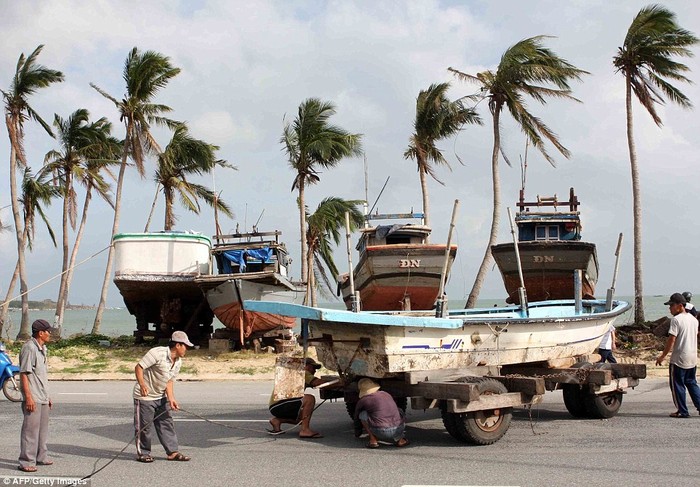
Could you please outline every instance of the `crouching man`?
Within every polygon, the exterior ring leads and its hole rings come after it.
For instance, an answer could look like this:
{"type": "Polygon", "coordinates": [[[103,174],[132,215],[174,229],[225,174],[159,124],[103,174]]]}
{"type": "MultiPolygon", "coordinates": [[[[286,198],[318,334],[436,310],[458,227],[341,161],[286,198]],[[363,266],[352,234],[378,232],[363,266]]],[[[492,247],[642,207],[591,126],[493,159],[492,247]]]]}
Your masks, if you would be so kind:
{"type": "Polygon", "coordinates": [[[407,446],[409,442],[404,436],[405,420],[393,398],[389,393],[380,390],[380,385],[368,378],[364,378],[359,381],[359,399],[355,408],[355,418],[360,420],[369,437],[367,448],[374,449],[379,447],[379,441],[390,442],[399,447],[407,446]]]}

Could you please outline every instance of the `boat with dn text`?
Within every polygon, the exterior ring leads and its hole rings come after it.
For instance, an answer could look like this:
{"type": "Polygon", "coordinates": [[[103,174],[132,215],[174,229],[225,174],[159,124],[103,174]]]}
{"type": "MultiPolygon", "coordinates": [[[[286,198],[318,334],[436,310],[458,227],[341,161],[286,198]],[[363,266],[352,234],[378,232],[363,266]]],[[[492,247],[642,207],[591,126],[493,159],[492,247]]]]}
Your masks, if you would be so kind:
{"type": "MultiPolygon", "coordinates": [[[[598,278],[599,268],[595,244],[581,240],[581,224],[578,199],[571,187],[568,201],[559,201],[556,195],[552,197],[537,197],[536,201],[526,202],[524,198],[524,190],[520,190],[520,197],[515,218],[518,234],[517,244],[520,255],[524,284],[529,301],[537,301],[559,299],[570,299],[574,297],[573,273],[578,270],[582,270],[582,290],[584,299],[593,299],[598,278]]],[[[518,288],[520,284],[516,254],[513,242],[498,244],[491,247],[492,254],[501,273],[508,296],[506,302],[519,304],[518,288]]]]}
{"type": "MultiPolygon", "coordinates": [[[[427,310],[434,307],[439,293],[443,268],[447,254],[447,270],[448,274],[457,252],[457,245],[450,245],[448,254],[446,244],[435,244],[427,243],[432,229],[424,224],[423,213],[410,213],[402,214],[375,214],[366,216],[365,228],[360,229],[361,234],[355,249],[359,252],[359,260],[353,272],[355,290],[359,293],[361,309],[377,311],[398,310],[427,310]],[[371,221],[389,220],[395,223],[372,226],[371,221]]],[[[348,309],[352,309],[352,296],[349,274],[339,275],[339,290],[348,309]]]]}

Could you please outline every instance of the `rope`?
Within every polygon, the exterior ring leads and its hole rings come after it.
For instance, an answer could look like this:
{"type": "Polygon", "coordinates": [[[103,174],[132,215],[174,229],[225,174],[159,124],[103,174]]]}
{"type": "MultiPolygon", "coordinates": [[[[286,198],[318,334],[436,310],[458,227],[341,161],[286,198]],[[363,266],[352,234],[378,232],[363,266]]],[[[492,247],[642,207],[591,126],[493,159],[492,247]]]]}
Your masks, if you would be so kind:
{"type": "MultiPolygon", "coordinates": [[[[89,474],[83,477],[78,481],[66,485],[75,486],[83,481],[91,478],[102,471],[122,455],[126,450],[136,439],[142,430],[149,428],[157,419],[169,410],[165,410],[156,416],[147,424],[141,429],[137,430],[133,437],[125,444],[126,445],[104,465],[100,468],[96,468],[97,463],[104,458],[98,458],[93,465],[93,471],[89,474]]],[[[178,410],[209,423],[224,427],[229,429],[246,431],[258,433],[270,434],[269,430],[242,427],[229,425],[218,421],[209,419],[194,412],[180,407],[178,410]]],[[[296,424],[286,430],[273,434],[273,437],[295,429],[301,425],[302,419],[296,424]]],[[[315,406],[312,413],[327,401],[325,398],[322,402],[315,406]]],[[[265,441],[276,441],[275,437],[265,441]]]]}
{"type": "Polygon", "coordinates": [[[34,287],[0,304],[1,307],[7,304],[12,301],[22,297],[30,292],[35,290],[39,288],[77,267],[90,260],[111,247],[111,244],[103,249],[97,252],[62,272],[54,276],[34,287]]]}

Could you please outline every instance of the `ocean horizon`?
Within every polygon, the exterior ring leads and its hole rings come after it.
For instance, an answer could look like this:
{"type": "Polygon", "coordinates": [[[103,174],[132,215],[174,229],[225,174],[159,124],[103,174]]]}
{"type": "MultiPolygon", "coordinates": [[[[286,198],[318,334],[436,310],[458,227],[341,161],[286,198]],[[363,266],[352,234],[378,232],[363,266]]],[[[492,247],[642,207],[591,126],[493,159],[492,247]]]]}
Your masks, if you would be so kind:
{"type": "MultiPolygon", "coordinates": [[[[101,325],[100,334],[112,337],[125,335],[132,336],[137,327],[135,319],[124,306],[123,308],[107,308],[104,312],[101,325]]],[[[95,317],[96,309],[66,310],[62,332],[62,337],[66,338],[74,335],[91,333],[95,317]]],[[[667,296],[653,295],[644,297],[645,317],[647,321],[653,321],[665,316],[670,316],[668,309],[663,303],[667,300],[667,296]]],[[[3,330],[3,339],[13,340],[18,332],[21,319],[21,310],[13,309],[9,312],[8,321],[3,330]]],[[[54,310],[30,310],[29,315],[31,321],[38,319],[44,319],[52,323],[54,319],[54,310]]],[[[633,309],[631,309],[616,319],[615,326],[623,326],[632,323],[634,318],[633,309]]],[[[503,299],[482,299],[477,301],[477,307],[505,306],[503,299]]],[[[465,299],[449,300],[448,305],[449,309],[462,309],[465,303],[465,299]]],[[[336,309],[343,309],[343,303],[339,301],[330,303],[321,303],[319,306],[336,309]]],[[[620,296],[615,299],[630,302],[634,301],[632,296],[620,296]]],[[[214,329],[224,328],[223,324],[214,318],[214,329]]]]}

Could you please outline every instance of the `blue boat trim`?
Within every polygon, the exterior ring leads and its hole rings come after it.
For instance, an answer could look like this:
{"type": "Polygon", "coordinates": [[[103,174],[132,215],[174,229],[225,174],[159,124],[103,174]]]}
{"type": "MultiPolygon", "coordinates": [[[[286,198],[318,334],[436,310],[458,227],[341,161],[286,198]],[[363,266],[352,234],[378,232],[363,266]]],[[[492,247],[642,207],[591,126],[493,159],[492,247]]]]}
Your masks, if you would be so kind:
{"type": "Polygon", "coordinates": [[[632,305],[623,301],[615,301],[612,311],[604,311],[605,300],[584,300],[582,313],[574,314],[574,300],[561,300],[529,303],[529,316],[523,316],[522,310],[516,306],[509,307],[459,310],[450,311],[447,318],[438,318],[428,315],[420,315],[397,312],[357,312],[310,307],[296,304],[277,302],[267,302],[248,300],[243,302],[246,311],[262,312],[316,321],[344,323],[359,325],[392,326],[419,328],[457,329],[477,323],[500,324],[532,323],[571,322],[587,321],[591,319],[613,318],[628,310],[632,305]]]}

